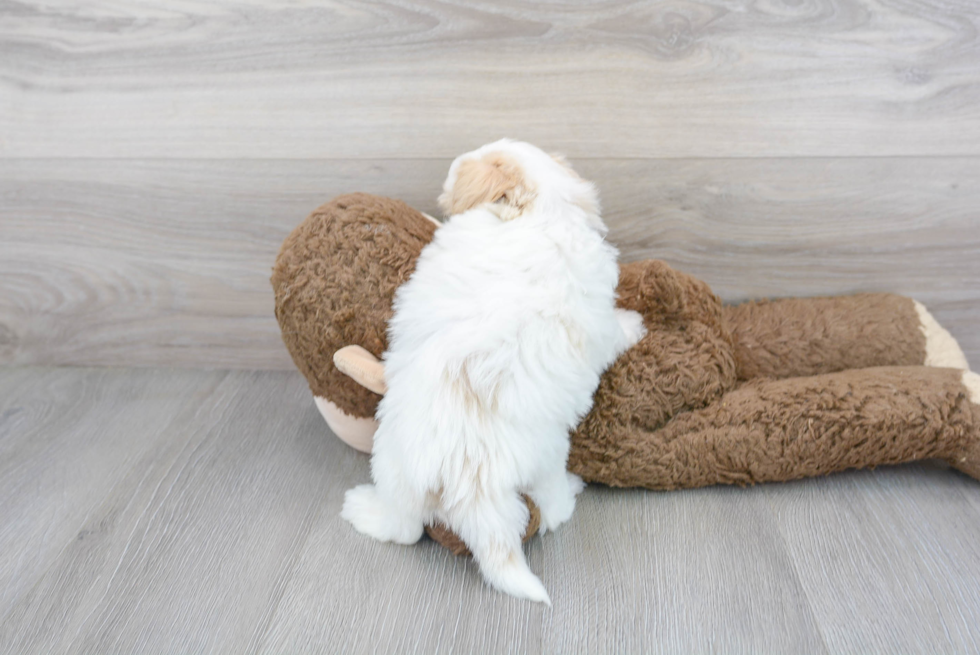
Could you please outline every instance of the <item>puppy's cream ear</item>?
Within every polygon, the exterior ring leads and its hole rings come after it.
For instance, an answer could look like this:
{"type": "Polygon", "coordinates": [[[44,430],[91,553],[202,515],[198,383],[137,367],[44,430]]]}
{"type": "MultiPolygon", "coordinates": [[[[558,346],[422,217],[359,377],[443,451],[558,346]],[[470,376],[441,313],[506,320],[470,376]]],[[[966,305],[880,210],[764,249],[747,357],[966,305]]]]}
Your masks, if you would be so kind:
{"type": "Polygon", "coordinates": [[[455,215],[488,203],[494,205],[489,208],[503,220],[510,220],[517,217],[533,200],[534,195],[520,166],[502,153],[491,153],[479,158],[464,159],[456,166],[455,177],[439,198],[439,205],[447,215],[455,215]]]}

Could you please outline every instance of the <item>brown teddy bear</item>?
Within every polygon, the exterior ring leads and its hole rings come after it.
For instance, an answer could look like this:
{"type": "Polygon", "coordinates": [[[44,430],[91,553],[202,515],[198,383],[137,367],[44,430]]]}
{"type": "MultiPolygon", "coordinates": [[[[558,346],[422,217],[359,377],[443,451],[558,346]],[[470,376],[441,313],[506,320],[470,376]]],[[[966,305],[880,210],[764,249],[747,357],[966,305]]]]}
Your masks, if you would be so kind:
{"type": "MultiPolygon", "coordinates": [[[[624,487],[679,489],[723,483],[750,484],[814,476],[849,469],[939,457],[974,478],[980,478],[980,376],[970,372],[958,344],[917,301],[890,294],[865,294],[846,297],[791,299],[724,306],[703,282],[652,259],[621,265],[618,306],[642,313],[648,334],[604,372],[592,408],[572,435],[568,468],[588,482],[624,487]]],[[[356,448],[369,453],[376,406],[384,390],[383,355],[394,292],[411,275],[417,257],[439,224],[399,201],[363,194],[340,196],[314,211],[284,242],[271,276],[283,339],[333,432],[356,448]]],[[[429,532],[457,553],[466,548],[444,529],[429,532]]],[[[534,507],[528,537],[536,531],[534,507]]]]}

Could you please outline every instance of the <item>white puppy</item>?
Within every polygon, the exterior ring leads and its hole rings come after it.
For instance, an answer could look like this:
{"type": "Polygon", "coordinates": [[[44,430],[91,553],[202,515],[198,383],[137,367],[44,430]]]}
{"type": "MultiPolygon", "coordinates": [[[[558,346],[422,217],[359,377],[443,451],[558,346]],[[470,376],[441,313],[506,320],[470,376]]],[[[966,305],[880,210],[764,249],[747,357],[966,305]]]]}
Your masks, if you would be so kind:
{"type": "Polygon", "coordinates": [[[378,408],[371,469],[375,485],[361,485],[347,492],[342,514],[358,531],[380,540],[409,544],[421,538],[423,525],[436,519],[451,527],[471,549],[487,582],[508,594],[551,604],[545,588],[527,566],[520,544],[529,514],[520,494],[527,493],[541,509],[542,531],[553,530],[571,517],[583,481],[566,471],[570,432],[589,409],[602,371],[644,334],[641,315],[613,308],[618,275],[617,250],[606,242],[595,187],[581,178],[562,160],[525,143],[500,140],[454,160],[439,201],[450,217],[422,252],[412,276],[396,293],[384,363],[388,390],[378,408]]]}

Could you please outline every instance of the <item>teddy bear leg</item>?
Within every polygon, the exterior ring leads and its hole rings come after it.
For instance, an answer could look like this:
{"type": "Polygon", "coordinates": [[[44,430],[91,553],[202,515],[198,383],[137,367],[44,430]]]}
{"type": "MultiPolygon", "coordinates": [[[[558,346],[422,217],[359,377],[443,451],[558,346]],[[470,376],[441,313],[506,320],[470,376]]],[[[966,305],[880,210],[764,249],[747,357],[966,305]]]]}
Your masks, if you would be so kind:
{"type": "Polygon", "coordinates": [[[783,378],[815,375],[843,370],[885,366],[923,365],[967,369],[966,359],[955,340],[920,303],[895,294],[877,293],[829,298],[791,298],[772,301],[752,302],[723,308],[724,323],[732,335],[739,379],[745,380],[761,377],[783,378]]]}
{"type": "MultiPolygon", "coordinates": [[[[952,466],[976,479],[980,480],[980,438],[968,446],[961,452],[948,459],[952,466]]],[[[973,412],[975,416],[980,416],[980,375],[966,370],[962,377],[962,382],[967,391],[968,398],[973,406],[973,412]]]]}
{"type": "Polygon", "coordinates": [[[798,378],[753,380],[728,393],[705,408],[679,414],[659,430],[643,431],[624,426],[597,445],[585,439],[573,439],[569,468],[589,482],[663,489],[688,488],[723,483],[747,484],[804,478],[852,468],[862,468],[940,457],[973,477],[980,477],[980,407],[977,403],[977,376],[955,369],[912,366],[871,368],[798,378]]]}
{"type": "Polygon", "coordinates": [[[925,340],[925,359],[923,364],[927,366],[953,368],[967,370],[969,366],[964,353],[955,339],[948,331],[940,325],[922,303],[912,300],[920,323],[920,328],[925,340]]]}

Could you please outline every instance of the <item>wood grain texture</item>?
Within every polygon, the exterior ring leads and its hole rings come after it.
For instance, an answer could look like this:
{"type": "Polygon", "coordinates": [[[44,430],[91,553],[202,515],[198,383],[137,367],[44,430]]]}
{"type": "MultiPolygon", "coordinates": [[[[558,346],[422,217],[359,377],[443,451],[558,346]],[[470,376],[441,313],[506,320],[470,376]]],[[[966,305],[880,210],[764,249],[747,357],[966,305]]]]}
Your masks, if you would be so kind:
{"type": "Polygon", "coordinates": [[[910,653],[915,652],[975,652],[980,650],[980,589],[980,542],[977,538],[980,515],[975,504],[979,495],[976,481],[954,473],[940,465],[913,465],[764,487],[814,613],[830,652],[910,653]]]}
{"type": "Polygon", "coordinates": [[[21,380],[5,389],[0,419],[0,496],[4,509],[0,513],[0,625],[4,624],[7,612],[22,600],[43,572],[63,554],[63,549],[75,539],[81,540],[96,527],[84,528],[94,510],[110,495],[126,472],[146,458],[147,452],[171,424],[172,418],[224,374],[200,372],[189,376],[195,384],[187,387],[188,375],[176,374],[157,376],[151,371],[121,373],[108,370],[63,371],[49,370],[26,376],[18,371],[3,374],[4,381],[21,380]]]}
{"type": "Polygon", "coordinates": [[[544,579],[561,611],[546,613],[543,621],[544,653],[828,653],[798,577],[761,489],[715,488],[675,494],[591,487],[580,498],[573,520],[556,535],[547,535],[541,540],[546,551],[544,579]]]}
{"type": "MultiPolygon", "coordinates": [[[[282,239],[316,206],[337,194],[358,190],[397,197],[431,214],[449,160],[115,161],[0,161],[0,363],[205,366],[241,368],[292,368],[274,319],[269,273],[282,239]]],[[[759,297],[831,295],[864,291],[891,291],[919,298],[959,340],[975,366],[980,355],[980,158],[715,160],[581,160],[573,163],[601,189],[611,240],[620,246],[624,259],[660,258],[705,280],[727,301],[759,297]]]]}
{"type": "Polygon", "coordinates": [[[319,0],[295,4],[269,0],[165,3],[160,1],[57,3],[24,0],[4,3],[0,28],[0,157],[340,158],[450,157],[504,135],[521,138],[580,157],[692,157],[980,155],[980,6],[969,0],[710,0],[579,3],[319,0]]]}
{"type": "MultiPolygon", "coordinates": [[[[294,652],[387,653],[471,653],[475,652],[542,653],[542,616],[548,611],[544,606],[506,597],[485,586],[473,561],[456,557],[427,538],[415,546],[405,547],[375,542],[356,533],[339,516],[345,489],[370,480],[367,458],[360,454],[344,473],[331,476],[333,489],[301,554],[259,651],[270,653],[294,652]]],[[[541,572],[546,545],[538,541],[524,547],[531,568],[541,572]]]]}
{"type": "MultiPolygon", "coordinates": [[[[38,583],[6,609],[0,640],[11,652],[253,652],[274,611],[283,583],[320,507],[330,465],[324,458],[327,432],[304,396],[302,378],[290,373],[228,375],[203,372],[146,371],[113,373],[120,383],[156,379],[155,389],[140,389],[140,399],[128,397],[98,411],[110,436],[117,432],[117,417],[147,409],[156,395],[177,400],[170,386],[179,384],[197,396],[166,428],[167,439],[157,440],[151,430],[126,430],[123,435],[145,452],[135,466],[112,477],[110,489],[100,503],[70,517],[81,524],[56,542],[62,551],[38,583]]],[[[22,550],[39,545],[29,531],[17,545],[22,550]]],[[[48,515],[35,512],[34,525],[50,528],[48,515]]],[[[82,437],[74,427],[59,431],[63,439],[82,437]]],[[[45,498],[15,499],[16,508],[28,500],[40,505],[45,498]]],[[[78,379],[77,371],[65,370],[64,379],[78,379]]],[[[51,461],[51,475],[61,472],[57,462],[51,461]]]]}
{"type": "Polygon", "coordinates": [[[368,480],[368,460],[328,433],[297,372],[224,372],[154,369],[1,368],[0,373],[0,583],[0,653],[335,652],[339,653],[872,652],[975,652],[980,642],[980,484],[938,465],[912,465],[753,488],[724,487],[666,493],[589,487],[570,524],[525,546],[531,563],[553,595],[551,610],[487,590],[472,561],[454,557],[429,540],[410,547],[376,543],[356,533],[338,515],[345,489],[368,480]]]}

